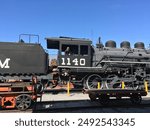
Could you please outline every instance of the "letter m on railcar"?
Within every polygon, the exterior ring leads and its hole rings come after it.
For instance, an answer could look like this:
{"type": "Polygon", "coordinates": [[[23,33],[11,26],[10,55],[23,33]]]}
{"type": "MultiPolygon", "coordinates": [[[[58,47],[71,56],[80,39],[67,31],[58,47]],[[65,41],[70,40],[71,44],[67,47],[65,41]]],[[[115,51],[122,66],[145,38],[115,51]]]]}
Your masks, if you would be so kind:
{"type": "Polygon", "coordinates": [[[0,60],[0,68],[10,69],[8,68],[10,68],[9,64],[10,58],[6,58],[4,61],[0,60]]]}

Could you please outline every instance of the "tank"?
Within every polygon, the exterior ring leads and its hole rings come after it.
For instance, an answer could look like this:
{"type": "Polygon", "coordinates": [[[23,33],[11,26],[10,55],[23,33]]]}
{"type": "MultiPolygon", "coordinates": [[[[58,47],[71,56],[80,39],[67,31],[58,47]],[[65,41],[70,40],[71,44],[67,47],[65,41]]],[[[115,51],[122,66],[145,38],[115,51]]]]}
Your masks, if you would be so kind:
{"type": "Polygon", "coordinates": [[[144,49],[145,47],[143,42],[137,42],[134,44],[134,48],[140,49],[144,49]]]}
{"type": "Polygon", "coordinates": [[[120,47],[123,48],[130,48],[130,42],[126,41],[122,41],[124,42],[121,42],[120,47]]]}
{"type": "Polygon", "coordinates": [[[112,40],[110,40],[105,43],[105,47],[117,48],[116,47],[116,42],[112,40]]]}
{"type": "Polygon", "coordinates": [[[14,74],[25,75],[37,74],[38,75],[47,73],[48,65],[48,55],[44,50],[40,44],[32,44],[20,43],[4,42],[0,42],[0,75],[10,75],[14,74]]]}

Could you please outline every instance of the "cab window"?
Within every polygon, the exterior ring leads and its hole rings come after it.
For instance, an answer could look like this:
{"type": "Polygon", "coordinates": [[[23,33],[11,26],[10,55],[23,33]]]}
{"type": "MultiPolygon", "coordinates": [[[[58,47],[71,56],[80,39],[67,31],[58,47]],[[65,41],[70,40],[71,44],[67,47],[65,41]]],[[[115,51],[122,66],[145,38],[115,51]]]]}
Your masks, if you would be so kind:
{"type": "Polygon", "coordinates": [[[63,44],[61,50],[61,55],[78,55],[78,45],[68,45],[64,44],[66,45],[63,44]]]}
{"type": "Polygon", "coordinates": [[[86,45],[81,45],[80,48],[80,55],[88,55],[88,46],[86,45]]]}

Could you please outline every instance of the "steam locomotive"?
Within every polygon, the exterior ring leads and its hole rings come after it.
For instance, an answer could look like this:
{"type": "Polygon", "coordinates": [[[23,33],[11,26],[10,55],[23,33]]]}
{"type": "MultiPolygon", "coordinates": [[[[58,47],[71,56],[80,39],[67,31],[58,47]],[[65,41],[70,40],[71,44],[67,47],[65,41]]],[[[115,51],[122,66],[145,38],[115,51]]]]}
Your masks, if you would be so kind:
{"type": "Polygon", "coordinates": [[[88,89],[97,89],[98,82],[103,83],[101,89],[113,89],[120,88],[120,82],[124,81],[127,88],[136,90],[139,89],[143,89],[143,80],[149,80],[150,70],[150,50],[145,50],[144,43],[140,42],[135,43],[133,50],[130,46],[130,42],[126,41],[123,41],[120,48],[116,48],[116,42],[111,40],[106,42],[105,46],[100,42],[94,47],[91,40],[85,39],[79,39],[73,38],[61,37],[59,38],[47,38],[47,48],[52,49],[59,49],[58,56],[58,66],[59,74],[61,78],[59,79],[65,79],[70,80],[76,84],[79,83],[83,86],[88,89]]]}
{"type": "Polygon", "coordinates": [[[120,82],[123,81],[125,82],[126,88],[135,89],[143,89],[143,80],[149,80],[150,74],[150,50],[146,50],[143,42],[139,42],[135,43],[134,48],[130,48],[130,42],[124,41],[120,44],[121,48],[116,48],[116,42],[111,40],[106,42],[105,46],[100,42],[94,46],[92,45],[92,41],[87,39],[82,39],[67,37],[60,37],[58,38],[46,38],[47,44],[47,49],[57,49],[58,51],[57,60],[54,60],[56,64],[49,64],[49,59],[48,54],[39,43],[34,44],[32,43],[25,43],[21,41],[17,43],[7,42],[0,42],[0,82],[6,82],[11,79],[16,80],[26,81],[30,81],[33,75],[37,77],[39,84],[43,86],[47,85],[54,80],[58,83],[65,83],[62,81],[69,81],[76,85],[77,84],[81,85],[88,89],[93,89],[97,88],[98,82],[103,83],[107,83],[102,85],[101,89],[106,89],[110,88],[114,89],[116,88],[120,88],[120,82]]]}

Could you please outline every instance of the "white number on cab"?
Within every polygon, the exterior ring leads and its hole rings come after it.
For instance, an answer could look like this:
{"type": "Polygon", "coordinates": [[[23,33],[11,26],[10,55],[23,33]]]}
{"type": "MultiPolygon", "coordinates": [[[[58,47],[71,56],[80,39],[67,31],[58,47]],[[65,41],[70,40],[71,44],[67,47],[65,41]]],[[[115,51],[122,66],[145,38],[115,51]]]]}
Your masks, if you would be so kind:
{"type": "Polygon", "coordinates": [[[66,58],[62,58],[62,62],[61,65],[71,65],[71,63],[73,63],[73,65],[78,66],[78,65],[81,66],[85,66],[86,63],[84,58],[79,59],[79,60],[76,58],[71,61],[73,62],[71,62],[70,58],[67,58],[67,60],[64,59],[66,58]],[[66,61],[66,63],[64,62],[66,61]]]}

